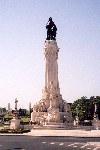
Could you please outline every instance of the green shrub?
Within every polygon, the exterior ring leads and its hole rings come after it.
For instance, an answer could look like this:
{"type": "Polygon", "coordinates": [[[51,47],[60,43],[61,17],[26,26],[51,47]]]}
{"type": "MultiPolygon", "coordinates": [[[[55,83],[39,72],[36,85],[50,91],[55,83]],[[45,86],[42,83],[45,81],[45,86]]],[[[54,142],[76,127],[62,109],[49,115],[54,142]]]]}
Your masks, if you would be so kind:
{"type": "Polygon", "coordinates": [[[0,133],[25,133],[30,132],[30,129],[14,129],[16,130],[12,129],[2,129],[1,128],[0,133]]]}

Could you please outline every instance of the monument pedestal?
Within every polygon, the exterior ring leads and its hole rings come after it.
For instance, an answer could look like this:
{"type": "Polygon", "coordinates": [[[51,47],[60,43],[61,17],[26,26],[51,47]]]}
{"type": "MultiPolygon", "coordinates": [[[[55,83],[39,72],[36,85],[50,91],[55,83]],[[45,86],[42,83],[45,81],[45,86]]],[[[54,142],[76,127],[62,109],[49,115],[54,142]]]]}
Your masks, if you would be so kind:
{"type": "Polygon", "coordinates": [[[14,117],[11,121],[10,129],[19,129],[20,127],[20,120],[15,118],[14,117]]]}
{"type": "Polygon", "coordinates": [[[100,120],[98,118],[94,118],[92,124],[94,130],[100,130],[100,120]]]}
{"type": "Polygon", "coordinates": [[[20,119],[18,119],[18,113],[16,112],[14,112],[14,115],[12,121],[11,119],[10,129],[15,129],[13,130],[21,128],[20,123],[20,119]]]}
{"type": "Polygon", "coordinates": [[[94,101],[94,105],[95,103],[94,108],[95,108],[94,113],[94,118],[92,122],[93,129],[96,130],[100,130],[100,121],[98,117],[97,108],[97,103],[98,102],[94,101]]]}

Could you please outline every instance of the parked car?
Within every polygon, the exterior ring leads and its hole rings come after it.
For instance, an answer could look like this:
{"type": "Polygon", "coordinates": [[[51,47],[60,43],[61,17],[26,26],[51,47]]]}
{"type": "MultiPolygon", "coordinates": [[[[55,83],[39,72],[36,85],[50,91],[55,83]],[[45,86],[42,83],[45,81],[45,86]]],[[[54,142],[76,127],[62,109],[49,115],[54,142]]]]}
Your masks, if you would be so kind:
{"type": "Polygon", "coordinates": [[[84,120],[83,122],[83,126],[92,126],[92,124],[91,120],[84,120]]]}

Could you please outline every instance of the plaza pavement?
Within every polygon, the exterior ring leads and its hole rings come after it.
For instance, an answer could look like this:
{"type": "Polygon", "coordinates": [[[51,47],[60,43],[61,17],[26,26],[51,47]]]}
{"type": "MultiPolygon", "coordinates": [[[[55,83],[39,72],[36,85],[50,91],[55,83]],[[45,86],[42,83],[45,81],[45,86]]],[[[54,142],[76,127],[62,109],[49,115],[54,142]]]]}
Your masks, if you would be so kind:
{"type": "Polygon", "coordinates": [[[60,128],[53,129],[47,128],[49,129],[43,128],[38,128],[40,127],[35,128],[34,126],[30,126],[31,132],[20,134],[10,134],[12,133],[8,134],[3,134],[5,133],[1,134],[0,132],[0,135],[20,135],[35,136],[60,136],[75,137],[96,137],[100,138],[100,130],[94,130],[90,127],[85,127],[83,128],[84,127],[79,128],[81,127],[76,128],[78,127],[71,129],[72,128],[68,129],[65,128],[64,130],[63,128],[59,129],[60,128]]]}
{"type": "Polygon", "coordinates": [[[59,129],[55,128],[57,129],[53,129],[47,128],[49,129],[43,128],[45,129],[41,128],[34,128],[34,126],[31,126],[31,132],[20,134],[10,134],[12,133],[8,134],[3,134],[5,133],[1,134],[0,132],[0,135],[20,135],[35,136],[60,136],[75,137],[96,137],[100,138],[100,130],[95,130],[91,129],[91,127],[80,128],[70,129],[62,129],[64,128],[59,129]]]}
{"type": "Polygon", "coordinates": [[[55,129],[57,130],[50,130],[44,129],[46,130],[38,129],[32,129],[31,132],[23,134],[23,135],[38,136],[60,136],[75,137],[100,137],[100,130],[88,130],[90,131],[86,130],[62,130],[64,129],[60,130],[55,129]]]}

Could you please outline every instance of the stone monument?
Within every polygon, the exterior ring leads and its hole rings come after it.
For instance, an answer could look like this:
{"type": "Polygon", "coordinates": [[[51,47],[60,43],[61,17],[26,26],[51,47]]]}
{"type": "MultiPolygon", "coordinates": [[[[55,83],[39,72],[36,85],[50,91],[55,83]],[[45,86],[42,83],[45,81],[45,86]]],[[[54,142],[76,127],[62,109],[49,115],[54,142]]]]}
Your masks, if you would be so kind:
{"type": "Polygon", "coordinates": [[[92,122],[93,128],[93,129],[98,130],[100,130],[100,121],[98,117],[97,108],[97,103],[98,102],[94,101],[94,118],[92,122]]]}
{"type": "Polygon", "coordinates": [[[10,129],[19,129],[20,127],[20,119],[18,119],[17,105],[18,101],[16,97],[15,102],[15,110],[13,115],[13,119],[11,120],[10,129]]]}
{"type": "Polygon", "coordinates": [[[57,45],[56,38],[57,27],[56,26],[51,17],[50,16],[49,20],[46,25],[47,33],[47,37],[44,46],[45,67],[45,85],[43,90],[42,91],[42,97],[40,101],[36,104],[33,107],[33,111],[31,114],[31,121],[35,121],[43,125],[47,124],[48,125],[52,125],[59,124],[59,125],[65,122],[66,121],[70,123],[72,121],[72,117],[70,109],[70,107],[67,103],[67,102],[62,99],[62,95],[60,94],[60,90],[58,76],[58,64],[57,59],[58,61],[58,55],[59,49],[57,45]],[[68,119],[65,119],[66,118],[68,119]]]}

